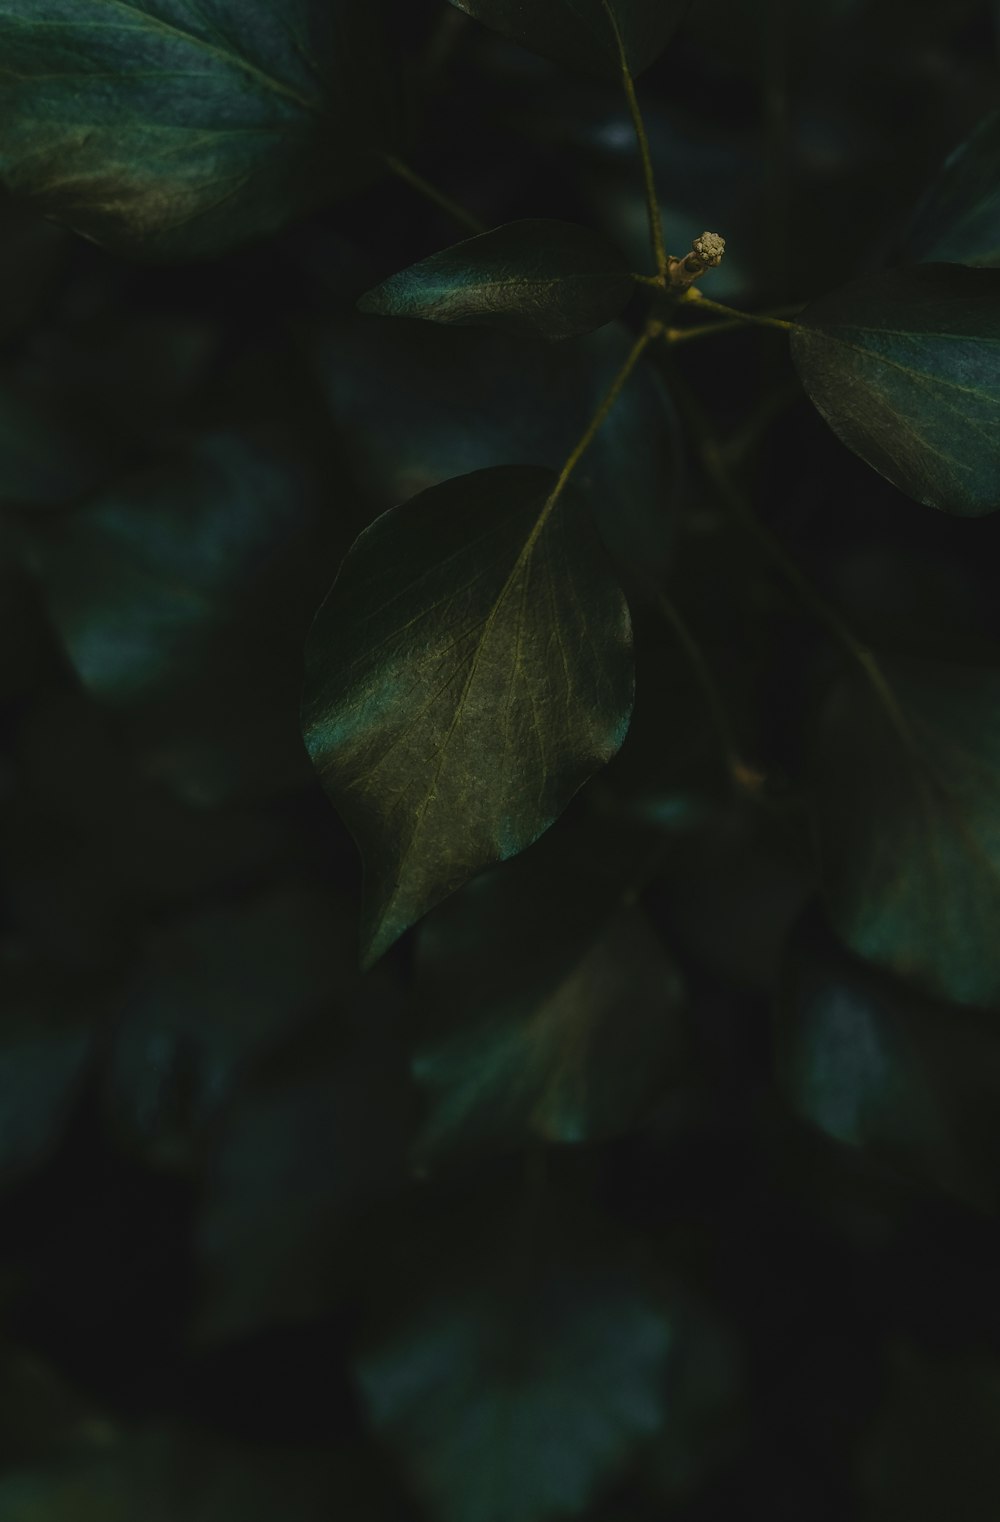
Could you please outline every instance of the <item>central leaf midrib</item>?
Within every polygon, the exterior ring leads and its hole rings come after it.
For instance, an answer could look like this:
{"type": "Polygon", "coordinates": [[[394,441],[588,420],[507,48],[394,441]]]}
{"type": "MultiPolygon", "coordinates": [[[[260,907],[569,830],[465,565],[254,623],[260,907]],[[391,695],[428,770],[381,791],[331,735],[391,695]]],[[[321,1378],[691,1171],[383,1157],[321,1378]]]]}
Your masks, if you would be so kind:
{"type": "Polygon", "coordinates": [[[409,844],[400,861],[401,868],[410,855],[419,836],[426,813],[437,793],[439,783],[447,761],[450,746],[461,721],[493,627],[510,594],[511,589],[533,550],[555,503],[550,495],[541,505],[538,515],[521,548],[482,625],[482,633],[468,659],[469,667],[448,731],[440,746],[438,763],[434,775],[418,808],[409,844]]]}
{"type": "MultiPolygon", "coordinates": [[[[818,327],[805,330],[876,362],[897,370],[913,379],[937,384],[990,402],[995,406],[1000,405],[1000,399],[990,393],[971,386],[965,386],[947,377],[931,371],[920,370],[893,359],[873,349],[852,342],[830,329],[818,327]]],[[[1000,339],[972,337],[968,335],[946,334],[934,334],[928,336],[955,339],[981,344],[990,344],[1000,346],[1000,339]]],[[[861,333],[885,334],[889,336],[916,338],[921,335],[907,334],[898,330],[871,329],[852,327],[851,331],[861,333]]]]}
{"type": "Polygon", "coordinates": [[[451,300],[474,299],[495,290],[547,290],[574,282],[619,280],[630,285],[630,277],[626,272],[604,271],[593,272],[587,271],[558,276],[519,277],[510,279],[492,279],[473,284],[456,284],[438,292],[435,297],[426,290],[417,294],[444,302],[451,300]]]}

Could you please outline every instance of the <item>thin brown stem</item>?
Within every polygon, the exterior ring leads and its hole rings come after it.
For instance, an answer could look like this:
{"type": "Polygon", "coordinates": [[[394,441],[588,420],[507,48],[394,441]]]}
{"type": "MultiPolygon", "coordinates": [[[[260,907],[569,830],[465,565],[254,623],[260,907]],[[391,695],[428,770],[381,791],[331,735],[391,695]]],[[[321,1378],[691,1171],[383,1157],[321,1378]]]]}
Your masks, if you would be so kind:
{"type": "MultiPolygon", "coordinates": [[[[666,342],[671,345],[688,342],[742,329],[747,325],[747,317],[741,314],[740,318],[735,318],[687,327],[665,329],[664,336],[666,342]]],[[[802,310],[801,304],[778,307],[762,313],[751,315],[758,321],[778,318],[788,314],[794,314],[802,310]]]]}
{"type": "Polygon", "coordinates": [[[418,193],[447,213],[460,225],[475,235],[487,230],[483,222],[440,189],[422,177],[407,163],[395,155],[387,153],[381,159],[389,170],[418,193]]]}
{"type": "Polygon", "coordinates": [[[668,262],[649,141],[624,43],[614,10],[608,0],[601,1],[614,34],[618,52],[623,85],[641,160],[651,244],[656,270],[661,284],[666,275],[668,262]]]}
{"type": "Polygon", "coordinates": [[[659,323],[651,322],[638,337],[583,434],[567,459],[534,527],[526,548],[530,549],[540,533],[549,515],[568,484],[571,477],[610,414],[626,383],[649,344],[662,333],[659,323]]]}
{"type": "Polygon", "coordinates": [[[797,325],[792,322],[763,314],[747,313],[705,297],[693,286],[688,293],[686,299],[704,310],[714,312],[740,323],[765,326],[790,331],[797,325]]]}

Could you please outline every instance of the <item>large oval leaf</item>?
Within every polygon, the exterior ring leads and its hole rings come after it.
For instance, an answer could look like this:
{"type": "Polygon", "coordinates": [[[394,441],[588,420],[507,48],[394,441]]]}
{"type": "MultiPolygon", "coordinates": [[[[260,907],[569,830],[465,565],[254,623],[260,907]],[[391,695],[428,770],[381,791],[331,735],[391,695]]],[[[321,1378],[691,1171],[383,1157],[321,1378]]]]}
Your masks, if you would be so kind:
{"type": "Polygon", "coordinates": [[[531,467],[500,467],[445,482],[377,519],[356,541],[315,624],[307,649],[305,737],[312,759],[363,853],[366,877],[362,925],[363,959],[370,965],[415,921],[482,868],[520,852],[548,828],[586,779],[617,752],[626,732],[632,701],[631,629],[628,609],[584,503],[568,490],[547,510],[555,475],[531,467]]]}
{"type": "Polygon", "coordinates": [[[809,305],[798,320],[792,338],[792,353],[802,381],[816,407],[845,444],[897,487],[924,504],[960,515],[979,516],[1000,508],[998,444],[1000,437],[1000,272],[935,264],[882,272],[858,280],[809,305]]]}
{"type": "Polygon", "coordinates": [[[616,31],[617,26],[631,73],[637,75],[658,57],[680,20],[688,0],[533,0],[527,5],[524,0],[451,0],[459,9],[520,44],[564,64],[594,72],[618,75],[622,66],[616,31]]]}
{"type": "Polygon", "coordinates": [[[978,127],[948,158],[917,208],[903,245],[905,255],[917,261],[946,261],[984,267],[1000,268],[1000,110],[987,116],[978,127]]]}
{"type": "Polygon", "coordinates": [[[1000,668],[896,657],[881,664],[893,694],[887,703],[860,672],[847,677],[832,691],[823,715],[817,750],[817,813],[827,898],[835,928],[855,951],[937,996],[988,1007],[1000,1004],[1000,675],[1000,668]]]}
{"type": "Polygon", "coordinates": [[[212,254],[278,227],[288,218],[373,172],[372,144],[383,95],[378,61],[375,6],[340,0],[217,0],[196,7],[185,0],[53,0],[41,7],[33,0],[0,0],[0,178],[12,191],[29,196],[44,213],[109,247],[155,257],[194,257],[212,254]]]}
{"type": "Polygon", "coordinates": [[[435,254],[394,275],[361,298],[358,304],[360,311],[390,316],[419,318],[452,325],[495,326],[556,340],[592,331],[619,316],[635,289],[625,257],[601,234],[575,224],[543,219],[530,219],[499,227],[435,254]]]}

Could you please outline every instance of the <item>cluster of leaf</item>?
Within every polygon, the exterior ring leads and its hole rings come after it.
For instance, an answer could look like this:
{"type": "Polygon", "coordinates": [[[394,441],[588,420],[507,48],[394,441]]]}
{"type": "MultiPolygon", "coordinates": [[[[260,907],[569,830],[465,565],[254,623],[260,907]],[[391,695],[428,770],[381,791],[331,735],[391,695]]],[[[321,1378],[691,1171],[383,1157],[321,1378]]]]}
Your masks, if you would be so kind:
{"type": "Polygon", "coordinates": [[[1000,14],[985,0],[451,0],[0,0],[0,1517],[5,1522],[549,1522],[707,1522],[761,1509],[778,1522],[986,1522],[998,1512],[1000,1229],[1000,513],[1000,14]],[[628,98],[637,87],[670,253],[717,226],[729,245],[699,304],[650,287],[648,200],[628,98]],[[791,336],[711,312],[711,297],[750,312],[794,308],[791,336]]]}

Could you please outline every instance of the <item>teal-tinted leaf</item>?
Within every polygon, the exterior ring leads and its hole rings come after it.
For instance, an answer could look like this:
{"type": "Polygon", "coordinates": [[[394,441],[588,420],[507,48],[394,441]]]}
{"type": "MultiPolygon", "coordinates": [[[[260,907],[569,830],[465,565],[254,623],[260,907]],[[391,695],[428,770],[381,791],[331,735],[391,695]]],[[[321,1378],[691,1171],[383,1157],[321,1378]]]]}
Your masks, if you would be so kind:
{"type": "Polygon", "coordinates": [[[427,1277],[419,1270],[418,1299],[363,1352],[359,1367],[362,1390],[375,1428],[398,1450],[408,1476],[438,1522],[542,1522],[551,1517],[581,1515],[598,1486],[612,1478],[640,1442],[657,1432],[666,1416],[665,1373],[674,1338],[673,1320],[638,1270],[629,1245],[604,1221],[600,1238],[582,1236],[544,1196],[528,1218],[522,1201],[519,1213],[484,1231],[471,1211],[463,1212],[463,1239],[439,1243],[427,1277]]]}
{"type": "Polygon", "coordinates": [[[362,297],[358,304],[363,312],[399,317],[414,317],[452,325],[495,326],[556,340],[592,331],[620,315],[634,291],[627,261],[603,235],[575,224],[546,220],[525,220],[489,231],[429,257],[391,277],[362,297]]]}
{"type": "Polygon", "coordinates": [[[953,1193],[982,1208],[995,1209],[1000,1197],[997,1181],[1000,1162],[1000,1033],[991,1014],[932,1001],[845,951],[822,924],[808,919],[798,927],[788,947],[779,1002],[779,1067],[783,1089],[793,1110],[837,1143],[863,1152],[877,1165],[890,1167],[908,1179],[953,1193]]]}
{"type": "Polygon", "coordinates": [[[369,1273],[372,1242],[368,1222],[379,1222],[378,1204],[397,1195],[406,1177],[408,1136],[412,1106],[403,1048],[393,1033],[402,1004],[397,990],[380,977],[381,969],[364,982],[349,1017],[357,1033],[352,1039],[328,1014],[322,1027],[245,1084],[216,1131],[207,1161],[195,1244],[203,1285],[198,1331],[210,1339],[226,1339],[327,1314],[343,1292],[345,1279],[369,1273]]]}
{"type": "Polygon", "coordinates": [[[17,1181],[43,1162],[59,1142],[88,1072],[103,1010],[97,990],[91,991],[57,973],[52,967],[8,958],[2,968],[2,1011],[0,1015],[0,1185],[17,1181]]]}
{"type": "Polygon", "coordinates": [[[980,516],[1000,508],[997,439],[1000,435],[1000,272],[949,265],[926,265],[869,275],[811,304],[799,318],[792,336],[792,353],[802,381],[816,407],[844,443],[893,484],[922,503],[959,515],[980,516]]]}
{"type": "Polygon", "coordinates": [[[833,923],[847,944],[862,956],[906,978],[932,995],[985,1006],[1000,1004],[1000,671],[996,667],[898,658],[880,662],[892,691],[892,711],[860,672],[845,676],[828,698],[816,744],[817,812],[826,895],[833,923]]]}
{"type": "Polygon", "coordinates": [[[903,243],[905,256],[919,262],[943,261],[993,268],[1000,267],[1000,112],[992,112],[948,158],[917,208],[903,243]]]}
{"type": "Polygon", "coordinates": [[[621,68],[616,26],[633,76],[639,73],[656,59],[667,43],[683,14],[686,0],[531,0],[527,4],[522,0],[451,0],[459,9],[520,44],[570,66],[617,77],[621,68]]]}
{"type": "Polygon", "coordinates": [[[515,855],[545,831],[589,776],[617,752],[626,731],[633,701],[630,614],[585,505],[571,489],[550,502],[555,476],[530,467],[504,467],[451,480],[382,515],[357,539],[314,626],[307,650],[304,720],[306,743],[322,780],[360,846],[366,867],[362,941],[365,962],[373,962],[416,920],[485,866],[515,855]]]}
{"type": "Polygon", "coordinates": [[[27,538],[29,563],[42,581],[50,613],[83,684],[94,696],[119,705],[168,691],[185,668],[196,668],[204,658],[204,647],[233,605],[248,595],[244,583],[259,575],[276,548],[277,532],[308,521],[311,502],[279,454],[237,434],[212,436],[175,461],[128,480],[84,510],[32,524],[27,538]]]}
{"type": "Polygon", "coordinates": [[[111,1050],[105,1096],[118,1132],[157,1164],[188,1164],[203,1140],[206,1129],[258,1065],[309,1021],[330,1014],[354,980],[353,924],[334,898],[289,887],[226,908],[214,905],[162,927],[151,936],[125,996],[123,1014],[111,1050]]]}
{"type": "Polygon", "coordinates": [[[118,484],[77,512],[31,519],[24,527],[27,559],[41,586],[49,616],[83,685],[92,695],[127,715],[151,769],[196,802],[213,802],[230,794],[286,785],[309,773],[297,728],[297,690],[302,637],[323,590],[322,562],[317,563],[319,497],[309,468],[282,439],[271,441],[263,429],[256,439],[235,431],[208,436],[175,457],[118,484]]]}
{"type": "MultiPolygon", "coordinates": [[[[355,314],[310,336],[340,443],[359,480],[380,507],[389,507],[439,482],[485,467],[527,462],[559,471],[629,352],[633,336],[619,323],[561,345],[540,345],[494,331],[454,330],[414,322],[374,323],[355,314]]],[[[573,478],[579,491],[587,496],[605,543],[620,564],[646,578],[661,575],[670,563],[681,483],[679,424],[667,391],[651,365],[641,363],[573,478]]]]}
{"type": "Polygon", "coordinates": [[[0,180],[49,215],[108,247],[158,258],[209,256],[279,227],[289,218],[371,173],[383,94],[376,47],[377,6],[336,0],[219,0],[195,7],[184,0],[54,0],[41,11],[34,0],[2,0],[0,7],[0,180]]]}
{"type": "Polygon", "coordinates": [[[529,986],[519,941],[507,943],[519,947],[516,960],[528,989],[503,1004],[488,980],[484,999],[469,985],[459,1007],[466,1020],[418,1053],[414,1073],[430,1097],[432,1109],[422,1140],[422,1149],[534,1135],[547,1140],[572,1143],[610,1135],[635,1123],[669,1083],[680,1053],[676,1014],[681,992],[677,973],[640,910],[624,908],[608,920],[594,940],[584,943],[556,981],[541,988],[529,986]]]}
{"type": "Polygon", "coordinates": [[[470,883],[428,918],[418,938],[416,972],[418,1019],[414,1071],[427,1105],[418,1151],[426,1159],[448,1151],[523,1143],[532,1137],[567,1143],[611,1135],[637,1122],[655,1099],[672,1086],[682,1069],[681,988],[678,973],[640,908],[626,901],[649,870],[650,841],[642,845],[616,821],[610,826],[566,819],[529,853],[470,883]]]}

